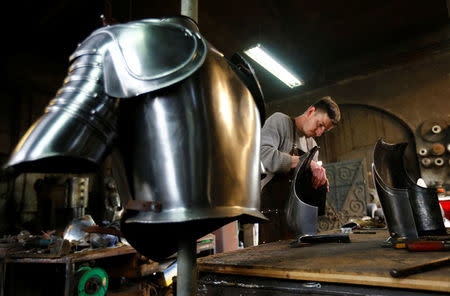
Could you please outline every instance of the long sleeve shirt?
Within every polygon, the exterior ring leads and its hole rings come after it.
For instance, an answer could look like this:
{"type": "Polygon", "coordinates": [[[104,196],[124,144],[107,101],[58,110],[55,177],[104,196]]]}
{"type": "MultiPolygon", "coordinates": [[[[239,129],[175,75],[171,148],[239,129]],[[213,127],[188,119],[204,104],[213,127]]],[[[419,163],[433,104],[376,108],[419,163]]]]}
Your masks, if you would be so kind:
{"type": "MultiPolygon", "coordinates": [[[[268,175],[262,180],[261,184],[262,188],[267,182],[271,180],[274,174],[279,173],[287,173],[291,168],[291,155],[289,154],[294,145],[303,152],[307,152],[317,144],[312,137],[308,138],[301,134],[297,127],[293,128],[293,122],[289,116],[280,112],[277,112],[273,114],[266,120],[261,132],[261,161],[268,175]]],[[[313,159],[317,162],[318,154],[317,152],[313,159]]]]}

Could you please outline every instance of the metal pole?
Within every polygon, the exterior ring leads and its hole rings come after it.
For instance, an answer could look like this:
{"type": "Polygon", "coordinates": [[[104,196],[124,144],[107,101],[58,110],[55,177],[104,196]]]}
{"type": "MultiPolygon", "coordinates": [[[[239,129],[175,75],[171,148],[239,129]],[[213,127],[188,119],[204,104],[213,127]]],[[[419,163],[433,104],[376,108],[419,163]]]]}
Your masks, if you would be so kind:
{"type": "Polygon", "coordinates": [[[176,292],[176,296],[191,296],[196,295],[197,287],[197,283],[198,273],[197,269],[196,248],[196,241],[191,238],[181,238],[179,242],[178,254],[177,261],[177,269],[176,292]]]}
{"type": "Polygon", "coordinates": [[[197,24],[198,22],[198,0],[181,0],[181,15],[187,16],[194,20],[197,24]]]}

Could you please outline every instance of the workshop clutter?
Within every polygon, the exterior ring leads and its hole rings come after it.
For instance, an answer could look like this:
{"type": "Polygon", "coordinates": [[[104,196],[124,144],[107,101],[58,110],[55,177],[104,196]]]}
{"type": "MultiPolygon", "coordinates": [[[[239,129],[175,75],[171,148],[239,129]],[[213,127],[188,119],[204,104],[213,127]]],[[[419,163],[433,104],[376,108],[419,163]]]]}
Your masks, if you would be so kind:
{"type": "Polygon", "coordinates": [[[7,235],[0,239],[0,244],[3,256],[4,257],[11,255],[48,254],[54,256],[61,256],[85,249],[94,249],[112,247],[119,245],[123,245],[118,235],[120,232],[116,226],[112,224],[101,226],[97,226],[90,215],[86,215],[82,217],[74,219],[66,228],[64,233],[58,233],[54,230],[48,231],[44,231],[40,234],[33,234],[26,230],[23,230],[16,235],[7,235]]]}

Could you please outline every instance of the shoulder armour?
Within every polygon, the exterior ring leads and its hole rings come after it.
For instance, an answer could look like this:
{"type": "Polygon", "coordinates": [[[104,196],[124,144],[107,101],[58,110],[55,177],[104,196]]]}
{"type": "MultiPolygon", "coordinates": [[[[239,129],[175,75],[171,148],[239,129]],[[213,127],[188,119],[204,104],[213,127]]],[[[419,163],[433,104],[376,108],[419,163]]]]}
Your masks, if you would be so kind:
{"type": "Polygon", "coordinates": [[[201,35],[180,24],[154,19],[148,19],[139,21],[102,28],[95,31],[84,41],[79,45],[77,49],[70,57],[71,62],[84,55],[102,55],[103,78],[105,91],[108,95],[119,98],[127,98],[153,91],[172,85],[188,77],[202,65],[205,59],[207,51],[207,44],[201,35]]]}

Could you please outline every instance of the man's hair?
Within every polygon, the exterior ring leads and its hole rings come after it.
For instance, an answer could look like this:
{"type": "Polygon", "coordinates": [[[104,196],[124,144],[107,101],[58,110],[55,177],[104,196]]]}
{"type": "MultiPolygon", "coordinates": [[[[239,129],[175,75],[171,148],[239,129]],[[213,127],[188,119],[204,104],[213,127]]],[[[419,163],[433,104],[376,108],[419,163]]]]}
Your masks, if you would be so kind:
{"type": "Polygon", "coordinates": [[[332,100],[330,96],[327,96],[320,99],[312,105],[317,110],[319,110],[327,113],[333,125],[337,125],[337,124],[340,120],[341,117],[340,110],[337,104],[332,100]]]}

